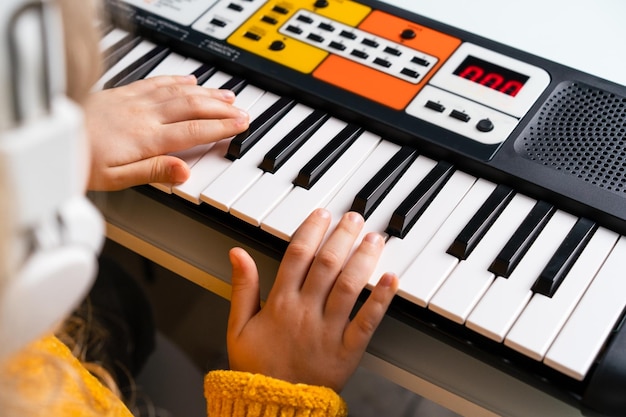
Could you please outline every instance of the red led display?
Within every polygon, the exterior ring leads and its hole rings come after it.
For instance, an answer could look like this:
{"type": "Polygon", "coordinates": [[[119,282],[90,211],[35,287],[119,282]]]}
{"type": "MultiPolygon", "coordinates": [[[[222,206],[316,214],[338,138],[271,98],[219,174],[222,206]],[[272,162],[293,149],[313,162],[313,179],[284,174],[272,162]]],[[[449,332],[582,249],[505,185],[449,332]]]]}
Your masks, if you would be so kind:
{"type": "Polygon", "coordinates": [[[458,76],[513,97],[517,95],[522,88],[529,77],[511,70],[475,57],[468,55],[465,59],[453,73],[458,76]]]}

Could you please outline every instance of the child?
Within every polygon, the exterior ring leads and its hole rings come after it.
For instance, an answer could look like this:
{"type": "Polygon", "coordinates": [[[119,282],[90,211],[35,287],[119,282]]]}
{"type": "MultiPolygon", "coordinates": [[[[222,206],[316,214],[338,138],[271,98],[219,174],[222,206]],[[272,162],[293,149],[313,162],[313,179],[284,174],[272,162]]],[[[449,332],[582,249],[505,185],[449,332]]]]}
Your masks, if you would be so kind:
{"type": "MultiPolygon", "coordinates": [[[[320,208],[310,215],[294,236],[281,262],[275,283],[264,306],[260,308],[257,270],[253,259],[240,248],[231,249],[232,293],[227,339],[230,371],[211,371],[204,380],[208,416],[273,416],[284,415],[347,416],[346,405],[338,394],[356,368],[365,349],[397,289],[397,278],[386,273],[352,320],[349,314],[373,270],[384,245],[382,237],[369,233],[352,253],[352,248],[364,222],[357,213],[346,213],[327,239],[330,220],[328,212],[320,208]]],[[[232,105],[232,93],[198,87],[191,77],[160,77],[106,92],[87,94],[99,71],[96,65],[97,36],[92,28],[94,5],[89,0],[44,0],[45,10],[60,8],[64,18],[66,35],[68,96],[85,105],[91,160],[90,169],[85,171],[89,189],[111,190],[148,182],[184,182],[189,172],[183,162],[165,154],[172,151],[229,136],[247,129],[248,117],[232,105]]],[[[36,249],[22,242],[38,241],[42,226],[33,220],[27,233],[13,226],[20,214],[6,194],[14,191],[13,178],[0,171],[0,184],[4,197],[0,201],[0,340],[11,343],[0,343],[0,410],[6,416],[130,416],[129,410],[114,393],[114,385],[104,377],[96,379],[55,335],[55,325],[44,326],[21,319],[60,301],[66,304],[57,310],[58,317],[45,317],[44,323],[59,323],[75,306],[88,288],[63,287],[64,279],[51,282],[59,297],[42,297],[27,310],[11,297],[23,276],[24,264],[37,255],[36,249]],[[18,319],[30,325],[16,330],[10,325],[18,319]]],[[[36,2],[4,0],[0,6],[0,28],[6,33],[15,30],[21,40],[16,10],[30,10],[36,2]]],[[[3,89],[9,90],[13,49],[0,46],[0,81],[3,89]]],[[[0,117],[0,151],[10,150],[11,132],[30,122],[30,118],[13,125],[0,117]]],[[[58,216],[69,224],[46,218],[44,224],[52,223],[63,229],[80,220],[65,212],[58,216]]],[[[45,39],[55,36],[54,25],[45,26],[45,39]]],[[[87,277],[93,275],[86,262],[84,284],[92,281],[87,277]]],[[[98,250],[98,238],[84,244],[98,250]]],[[[59,64],[48,75],[62,74],[59,64]]],[[[55,50],[51,61],[63,55],[61,50],[55,50]]],[[[99,230],[95,221],[81,224],[99,230]]],[[[54,178],[56,172],[36,173],[54,178]]],[[[91,235],[78,227],[78,236],[91,235]]],[[[44,229],[54,235],[59,231],[44,229]]]]}

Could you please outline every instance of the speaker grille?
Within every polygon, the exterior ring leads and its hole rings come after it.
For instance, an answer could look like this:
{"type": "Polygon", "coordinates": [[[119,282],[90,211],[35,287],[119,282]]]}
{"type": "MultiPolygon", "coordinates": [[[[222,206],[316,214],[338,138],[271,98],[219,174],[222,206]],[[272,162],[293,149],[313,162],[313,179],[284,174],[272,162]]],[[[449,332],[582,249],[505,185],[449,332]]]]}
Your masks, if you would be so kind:
{"type": "Polygon", "coordinates": [[[527,158],[544,165],[577,177],[587,182],[622,195],[626,194],[626,98],[577,82],[564,82],[558,86],[541,108],[516,142],[517,151],[527,158]]]}

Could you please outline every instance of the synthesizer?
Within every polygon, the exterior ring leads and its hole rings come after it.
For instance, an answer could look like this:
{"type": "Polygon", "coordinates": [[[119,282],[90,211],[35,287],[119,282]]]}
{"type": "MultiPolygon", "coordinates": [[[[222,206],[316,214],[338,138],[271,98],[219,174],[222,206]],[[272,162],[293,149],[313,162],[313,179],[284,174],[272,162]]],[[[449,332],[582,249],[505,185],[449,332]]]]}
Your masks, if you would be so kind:
{"type": "Polygon", "coordinates": [[[620,275],[626,265],[626,184],[624,164],[626,140],[626,88],[619,85],[377,1],[317,0],[264,1],[254,0],[175,1],[109,0],[106,5],[113,23],[101,40],[107,70],[96,88],[110,88],[159,74],[195,74],[202,86],[235,90],[238,104],[252,115],[249,131],[215,144],[200,146],[177,154],[191,166],[191,178],[181,185],[155,184],[139,188],[147,196],[192,216],[220,226],[279,258],[294,231],[312,210],[323,205],[337,218],[347,210],[357,210],[367,219],[364,232],[377,231],[387,236],[386,248],[373,279],[388,269],[400,276],[400,291],[388,313],[576,406],[590,415],[624,415],[626,407],[621,391],[626,387],[626,333],[620,330],[626,303],[626,284],[620,275]]]}

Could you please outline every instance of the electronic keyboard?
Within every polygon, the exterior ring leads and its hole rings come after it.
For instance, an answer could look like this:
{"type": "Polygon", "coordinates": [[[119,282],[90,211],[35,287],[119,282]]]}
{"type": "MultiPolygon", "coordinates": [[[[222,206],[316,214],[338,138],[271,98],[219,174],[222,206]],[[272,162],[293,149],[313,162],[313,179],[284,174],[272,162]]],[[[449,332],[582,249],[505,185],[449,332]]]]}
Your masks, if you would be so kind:
{"type": "Polygon", "coordinates": [[[363,234],[376,230],[386,236],[386,247],[369,287],[386,270],[400,276],[400,290],[388,313],[593,415],[626,415],[626,333],[620,330],[626,304],[626,236],[626,169],[626,88],[616,84],[376,1],[322,0],[267,1],[263,0],[164,1],[108,0],[111,23],[100,42],[107,70],[96,88],[111,88],[160,74],[194,74],[202,86],[232,89],[237,95],[236,105],[252,115],[249,131],[229,139],[175,153],[192,167],[190,179],[182,184],[153,184],[138,188],[143,193],[190,216],[214,224],[280,258],[293,233],[313,209],[326,206],[336,220],[347,210],[359,211],[366,220],[363,234]]]}

